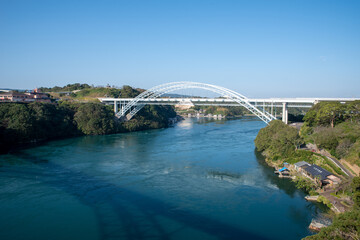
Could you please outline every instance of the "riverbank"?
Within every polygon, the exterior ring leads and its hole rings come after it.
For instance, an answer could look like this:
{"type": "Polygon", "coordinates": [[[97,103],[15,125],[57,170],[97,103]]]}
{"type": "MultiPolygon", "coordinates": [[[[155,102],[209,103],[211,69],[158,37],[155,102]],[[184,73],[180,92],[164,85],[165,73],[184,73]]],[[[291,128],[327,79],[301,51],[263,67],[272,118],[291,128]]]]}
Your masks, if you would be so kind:
{"type": "MultiPolygon", "coordinates": [[[[274,174],[279,174],[279,178],[287,178],[289,182],[293,182],[294,186],[307,192],[309,195],[305,196],[306,201],[319,203],[327,207],[331,212],[331,213],[324,215],[314,217],[311,221],[308,227],[310,231],[322,233],[322,230],[331,229],[335,227],[332,224],[334,220],[338,226],[338,224],[343,224],[343,220],[339,220],[343,214],[354,211],[354,203],[349,195],[345,192],[350,186],[350,182],[345,177],[341,178],[343,182],[332,186],[325,186],[317,185],[316,179],[312,179],[301,170],[296,170],[293,164],[285,164],[280,169],[279,165],[282,160],[273,161],[265,157],[265,163],[269,166],[273,167],[275,171],[274,174]],[[288,171],[284,171],[284,168],[288,169],[288,171]]],[[[323,239],[319,238],[313,237],[309,239],[323,239]]],[[[344,227],[348,229],[348,226],[344,227]]]]}
{"type": "Polygon", "coordinates": [[[132,120],[125,122],[121,122],[115,117],[111,107],[103,105],[99,103],[87,103],[62,102],[58,103],[0,103],[0,153],[6,153],[12,150],[20,148],[26,148],[35,144],[42,143],[53,140],[69,138],[87,135],[104,135],[153,129],[165,128],[177,121],[176,114],[172,107],[164,106],[145,106],[132,120]]]}
{"type": "MultiPolygon", "coordinates": [[[[255,140],[256,147],[266,158],[266,163],[270,166],[277,167],[279,172],[288,163],[289,171],[289,177],[293,178],[297,187],[303,189],[310,194],[308,200],[315,200],[324,204],[335,213],[333,224],[329,226],[323,225],[319,233],[306,239],[323,239],[329,236],[333,239],[350,239],[348,232],[353,236],[360,237],[360,227],[358,223],[360,214],[360,178],[356,176],[356,168],[347,168],[350,166],[359,165],[360,157],[359,153],[360,127],[358,116],[349,114],[348,109],[354,109],[358,107],[357,103],[346,104],[330,103],[322,103],[314,106],[304,117],[305,122],[300,129],[286,125],[279,121],[273,121],[266,127],[260,130],[255,140]],[[330,108],[339,113],[335,116],[324,113],[330,108]]],[[[310,229],[320,229],[317,223],[315,227],[310,225],[310,229]]]]}

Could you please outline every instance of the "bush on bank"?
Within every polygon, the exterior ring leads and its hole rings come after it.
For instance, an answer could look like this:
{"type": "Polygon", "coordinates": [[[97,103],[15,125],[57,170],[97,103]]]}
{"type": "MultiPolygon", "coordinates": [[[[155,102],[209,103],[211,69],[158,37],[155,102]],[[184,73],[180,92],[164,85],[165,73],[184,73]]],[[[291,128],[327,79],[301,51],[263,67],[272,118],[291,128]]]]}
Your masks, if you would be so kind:
{"type": "Polygon", "coordinates": [[[291,127],[279,120],[275,120],[270,122],[268,126],[260,130],[255,140],[255,145],[258,151],[263,151],[266,156],[267,157],[273,160],[276,160],[284,156],[288,156],[293,155],[295,151],[302,142],[300,137],[296,128],[291,127]]]}
{"type": "Polygon", "coordinates": [[[293,180],[295,182],[296,186],[298,189],[302,189],[307,192],[309,193],[313,193],[313,194],[310,195],[315,195],[314,193],[315,191],[317,188],[318,187],[314,182],[307,178],[303,177],[298,177],[293,180]]]}
{"type": "Polygon", "coordinates": [[[115,117],[111,107],[103,105],[99,103],[85,103],[63,102],[59,104],[41,103],[32,103],[28,104],[22,103],[0,103],[0,153],[5,153],[14,148],[31,143],[69,137],[85,135],[99,135],[151,129],[167,127],[168,123],[168,118],[175,117],[176,114],[172,107],[158,106],[145,106],[132,120],[122,123],[118,121],[115,117]]]}

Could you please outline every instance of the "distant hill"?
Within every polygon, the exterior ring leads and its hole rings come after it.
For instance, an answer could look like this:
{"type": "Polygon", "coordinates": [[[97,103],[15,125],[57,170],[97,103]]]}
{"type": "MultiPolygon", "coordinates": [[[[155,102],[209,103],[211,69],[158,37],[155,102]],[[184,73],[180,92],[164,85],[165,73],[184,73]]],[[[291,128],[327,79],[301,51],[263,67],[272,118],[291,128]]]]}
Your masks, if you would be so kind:
{"type": "Polygon", "coordinates": [[[75,84],[69,84],[65,86],[61,87],[57,86],[51,88],[43,87],[38,88],[43,92],[71,92],[71,91],[87,89],[94,88],[94,86],[91,86],[87,84],[73,83],[75,84]]]}
{"type": "Polygon", "coordinates": [[[4,88],[0,88],[0,92],[4,92],[13,91],[23,92],[28,91],[23,89],[18,89],[4,88]]]}
{"type": "Polygon", "coordinates": [[[121,88],[106,86],[107,87],[100,86],[96,87],[85,84],[76,83],[74,84],[69,84],[63,87],[57,86],[49,88],[43,87],[39,88],[42,92],[46,92],[50,94],[53,98],[58,99],[66,100],[85,101],[97,101],[97,98],[109,97],[114,98],[131,98],[135,97],[145,90],[138,88],[134,88],[125,85],[121,88]]]}

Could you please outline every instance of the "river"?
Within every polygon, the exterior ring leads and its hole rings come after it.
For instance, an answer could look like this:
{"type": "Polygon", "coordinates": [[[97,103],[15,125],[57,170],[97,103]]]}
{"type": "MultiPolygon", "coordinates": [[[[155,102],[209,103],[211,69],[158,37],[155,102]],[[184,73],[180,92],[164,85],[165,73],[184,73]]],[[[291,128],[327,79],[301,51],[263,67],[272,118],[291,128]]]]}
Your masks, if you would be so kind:
{"type": "Polygon", "coordinates": [[[49,142],[50,143],[0,156],[0,240],[31,239],[41,240],[58,239],[288,239],[300,239],[310,234],[307,228],[312,218],[321,212],[321,206],[304,201],[304,193],[296,189],[289,180],[276,178],[272,169],[266,166],[262,157],[256,152],[253,142],[258,132],[265,124],[255,118],[245,117],[241,119],[228,121],[207,121],[203,119],[187,119],[170,128],[139,132],[102,136],[89,136],[49,142]]]}

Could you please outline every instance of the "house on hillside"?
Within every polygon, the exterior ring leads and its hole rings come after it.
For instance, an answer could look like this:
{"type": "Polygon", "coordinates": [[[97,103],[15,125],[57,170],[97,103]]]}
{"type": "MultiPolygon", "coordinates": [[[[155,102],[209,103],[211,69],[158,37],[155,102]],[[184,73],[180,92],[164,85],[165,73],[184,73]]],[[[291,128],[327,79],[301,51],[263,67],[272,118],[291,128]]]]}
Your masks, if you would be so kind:
{"type": "Polygon", "coordinates": [[[23,93],[15,92],[9,91],[11,92],[4,92],[0,93],[0,101],[7,102],[32,102],[35,100],[30,96],[28,95],[23,93]]]}
{"type": "Polygon", "coordinates": [[[328,185],[332,186],[334,184],[339,184],[341,180],[336,176],[332,173],[314,164],[306,167],[303,167],[303,172],[309,177],[313,179],[317,179],[321,184],[323,186],[328,185]]]}
{"type": "Polygon", "coordinates": [[[34,102],[46,102],[50,103],[52,101],[51,100],[48,94],[44,93],[37,89],[34,90],[30,92],[27,92],[23,93],[11,91],[7,92],[1,92],[0,95],[0,102],[21,102],[25,103],[34,102]]]}
{"type": "Polygon", "coordinates": [[[38,89],[37,88],[32,91],[28,93],[25,93],[31,97],[29,98],[33,98],[35,100],[33,101],[40,102],[46,102],[50,103],[51,101],[51,100],[48,94],[47,93],[43,93],[38,89]]]}

